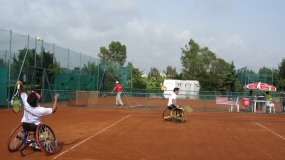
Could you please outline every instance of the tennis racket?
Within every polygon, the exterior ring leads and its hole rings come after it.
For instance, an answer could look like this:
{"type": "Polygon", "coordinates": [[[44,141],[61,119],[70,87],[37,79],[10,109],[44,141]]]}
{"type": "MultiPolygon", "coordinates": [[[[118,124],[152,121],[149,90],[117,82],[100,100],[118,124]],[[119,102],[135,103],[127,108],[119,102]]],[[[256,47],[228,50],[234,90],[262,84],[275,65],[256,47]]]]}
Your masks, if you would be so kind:
{"type": "Polygon", "coordinates": [[[17,85],[17,90],[15,95],[12,97],[11,102],[12,109],[14,113],[19,113],[21,110],[21,103],[18,91],[20,87],[20,84],[17,85]]]}
{"type": "Polygon", "coordinates": [[[193,108],[190,106],[187,106],[183,107],[183,110],[188,113],[189,113],[193,112],[193,108]]]}

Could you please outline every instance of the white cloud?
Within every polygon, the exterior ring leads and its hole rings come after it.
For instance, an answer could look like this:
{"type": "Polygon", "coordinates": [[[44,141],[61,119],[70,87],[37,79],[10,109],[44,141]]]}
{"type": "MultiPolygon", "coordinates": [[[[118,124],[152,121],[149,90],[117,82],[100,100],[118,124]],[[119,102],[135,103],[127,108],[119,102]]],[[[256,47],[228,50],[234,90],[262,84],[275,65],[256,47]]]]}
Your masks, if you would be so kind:
{"type": "Polygon", "coordinates": [[[277,56],[282,57],[281,52],[275,49],[271,50],[264,50],[261,43],[254,42],[250,43],[245,41],[238,33],[232,34],[234,35],[229,35],[223,32],[214,30],[214,31],[207,30],[209,31],[195,31],[193,40],[197,43],[202,47],[207,47],[217,55],[218,57],[223,59],[229,63],[233,61],[237,69],[247,66],[253,66],[251,67],[257,66],[264,67],[262,66],[275,67],[279,62],[277,56]]]}
{"type": "MultiPolygon", "coordinates": [[[[101,46],[107,47],[112,41],[119,41],[127,47],[127,61],[134,61],[134,66],[143,69],[148,73],[149,67],[157,67],[160,71],[165,70],[168,65],[176,67],[178,72],[181,66],[180,61],[181,52],[180,48],[184,46],[192,38],[202,47],[206,46],[219,57],[224,59],[228,62],[234,61],[237,68],[249,65],[266,65],[275,66],[280,62],[284,52],[284,47],[276,46],[271,38],[266,41],[259,39],[248,39],[246,33],[254,32],[254,29],[244,31],[233,28],[221,19],[206,19],[211,14],[225,16],[237,8],[233,0],[203,0],[202,3],[208,13],[205,15],[195,14],[191,14],[190,18],[184,15],[179,15],[175,8],[169,11],[170,15],[163,15],[163,17],[174,17],[176,23],[172,24],[171,18],[168,23],[159,22],[159,13],[163,8],[156,7],[157,11],[147,6],[156,4],[145,4],[142,8],[136,0],[109,0],[105,1],[67,0],[42,0],[38,1],[24,0],[0,0],[0,14],[5,16],[0,16],[1,29],[12,30],[17,33],[33,37],[40,36],[44,41],[88,55],[96,57],[101,46]]],[[[283,32],[279,31],[280,37],[278,43],[281,41],[283,32]]],[[[196,8],[192,3],[191,8],[196,8]]]]}

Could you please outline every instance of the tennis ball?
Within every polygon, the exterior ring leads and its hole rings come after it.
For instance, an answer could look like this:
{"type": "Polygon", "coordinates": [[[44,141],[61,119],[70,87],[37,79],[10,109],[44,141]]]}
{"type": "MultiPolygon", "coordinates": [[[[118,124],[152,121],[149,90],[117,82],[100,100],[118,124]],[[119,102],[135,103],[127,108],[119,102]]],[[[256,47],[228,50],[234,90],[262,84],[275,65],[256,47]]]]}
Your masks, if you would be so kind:
{"type": "Polygon", "coordinates": [[[36,40],[39,41],[40,41],[40,37],[36,37],[36,40]]]}
{"type": "Polygon", "coordinates": [[[41,133],[40,138],[44,138],[44,135],[42,134],[41,133]]]}

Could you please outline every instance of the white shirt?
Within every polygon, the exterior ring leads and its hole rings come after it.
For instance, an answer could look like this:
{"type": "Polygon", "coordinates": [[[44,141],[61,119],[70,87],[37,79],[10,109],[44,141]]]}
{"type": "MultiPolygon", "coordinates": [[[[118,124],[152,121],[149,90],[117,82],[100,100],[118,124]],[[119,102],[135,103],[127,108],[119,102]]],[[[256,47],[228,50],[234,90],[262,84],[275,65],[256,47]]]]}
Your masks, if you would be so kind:
{"type": "Polygon", "coordinates": [[[27,99],[27,95],[26,93],[22,93],[21,96],[23,102],[24,108],[24,114],[21,122],[32,123],[36,123],[34,124],[39,125],[41,122],[41,117],[45,115],[52,114],[52,108],[49,108],[41,107],[39,104],[38,107],[32,107],[28,104],[27,99]]]}
{"type": "Polygon", "coordinates": [[[168,101],[168,105],[169,107],[172,103],[172,101],[173,99],[176,103],[177,95],[173,92],[170,96],[168,101]]]}

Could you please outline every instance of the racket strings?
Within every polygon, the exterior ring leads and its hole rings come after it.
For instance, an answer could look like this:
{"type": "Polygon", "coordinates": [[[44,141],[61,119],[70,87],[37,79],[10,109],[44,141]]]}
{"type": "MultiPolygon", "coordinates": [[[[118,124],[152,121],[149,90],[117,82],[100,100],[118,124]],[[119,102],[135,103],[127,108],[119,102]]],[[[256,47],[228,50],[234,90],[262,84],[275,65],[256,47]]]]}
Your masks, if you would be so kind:
{"type": "Polygon", "coordinates": [[[184,111],[189,113],[193,112],[193,108],[188,106],[187,106],[182,109],[186,110],[184,111]]]}

